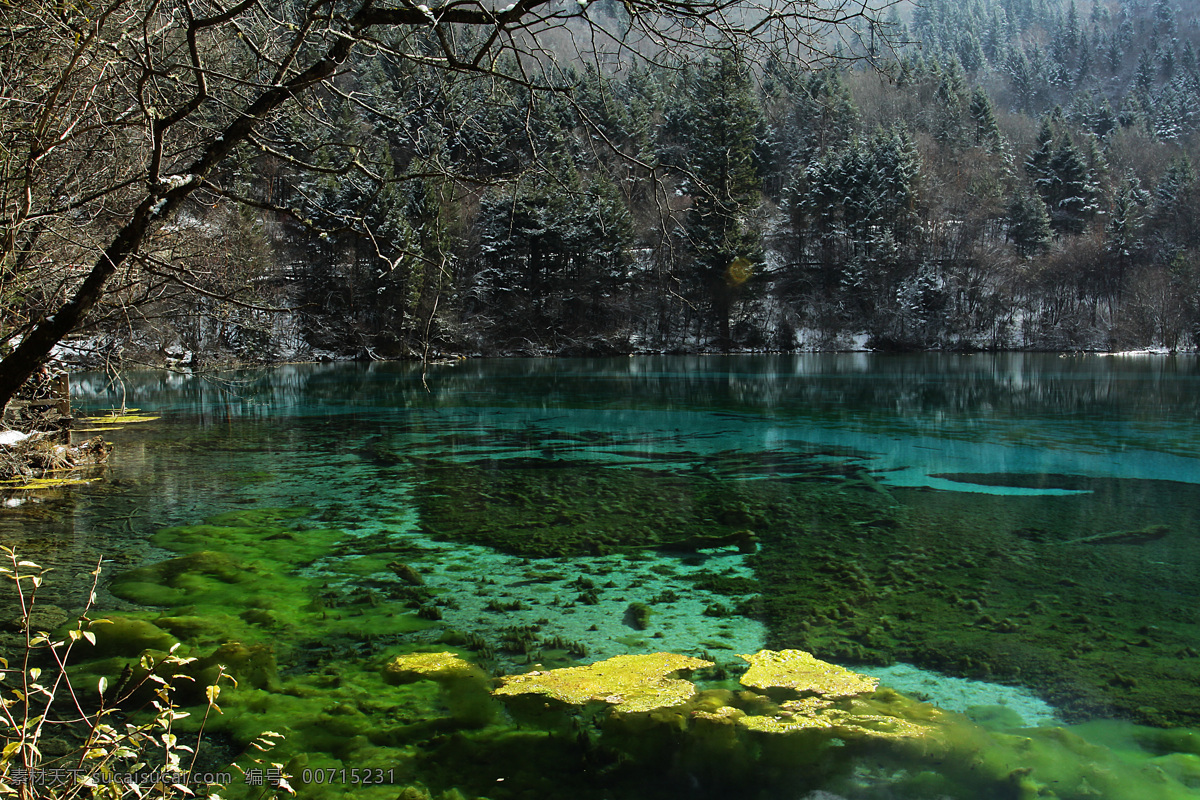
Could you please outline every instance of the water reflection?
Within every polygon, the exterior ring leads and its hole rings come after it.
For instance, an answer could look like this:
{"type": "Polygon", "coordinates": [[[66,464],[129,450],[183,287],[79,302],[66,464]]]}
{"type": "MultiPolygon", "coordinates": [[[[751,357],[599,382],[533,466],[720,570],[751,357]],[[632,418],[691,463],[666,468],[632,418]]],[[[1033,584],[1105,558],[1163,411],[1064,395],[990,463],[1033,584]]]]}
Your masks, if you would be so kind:
{"type": "MultiPolygon", "coordinates": [[[[1195,357],[1111,358],[1017,354],[890,356],[836,355],[479,361],[451,365],[371,364],[291,365],[206,378],[130,372],[118,390],[92,375],[74,381],[82,404],[101,408],[119,402],[164,416],[161,422],[117,430],[108,482],[67,492],[2,529],[7,538],[84,563],[99,551],[115,552],[113,572],[167,557],[195,534],[253,554],[256,536],[227,522],[197,534],[161,532],[230,511],[302,506],[304,527],[334,530],[292,564],[278,545],[264,545],[257,562],[291,581],[282,590],[371,629],[370,648],[413,647],[421,640],[399,623],[416,613],[487,666],[512,672],[540,658],[583,659],[668,649],[724,662],[761,646],[797,648],[865,669],[898,662],[1035,693],[1068,720],[1118,716],[1160,726],[1200,724],[1200,555],[1193,542],[1200,525],[1200,375],[1195,357]],[[633,603],[653,611],[634,625],[633,603]]],[[[264,631],[235,622],[230,636],[266,635],[280,647],[281,669],[307,676],[316,662],[372,675],[374,654],[357,635],[316,643],[329,619],[306,619],[264,631]]],[[[274,542],[303,539],[301,530],[271,532],[274,542]]],[[[244,617],[214,605],[213,615],[244,617]]]]}
{"type": "MultiPolygon", "coordinates": [[[[287,365],[272,369],[235,371],[202,378],[162,372],[129,373],[123,378],[127,403],[155,409],[215,409],[243,416],[264,415],[264,407],[308,411],[318,402],[326,410],[362,410],[365,399],[375,408],[473,404],[486,397],[506,406],[541,399],[547,408],[560,401],[610,403],[623,400],[640,407],[702,408],[727,403],[757,411],[805,412],[845,410],[876,415],[974,414],[983,415],[1016,412],[1045,415],[1163,413],[1195,420],[1200,373],[1195,356],[1147,357],[1060,356],[1037,354],[879,356],[868,354],[815,354],[788,356],[686,356],[607,359],[481,359],[427,367],[401,363],[287,365]]],[[[85,402],[107,403],[120,396],[101,375],[76,376],[75,394],[85,402]]]]}

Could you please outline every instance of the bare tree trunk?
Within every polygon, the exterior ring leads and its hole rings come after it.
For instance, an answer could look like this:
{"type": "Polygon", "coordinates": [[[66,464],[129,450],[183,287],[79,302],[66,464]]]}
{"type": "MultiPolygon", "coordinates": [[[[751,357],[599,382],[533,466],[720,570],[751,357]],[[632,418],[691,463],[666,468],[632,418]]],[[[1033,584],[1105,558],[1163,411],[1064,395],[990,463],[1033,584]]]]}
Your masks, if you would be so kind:
{"type": "MultiPolygon", "coordinates": [[[[59,2],[5,3],[0,18],[0,58],[4,58],[6,91],[0,92],[0,134],[8,154],[0,162],[0,288],[21,306],[3,315],[2,341],[17,345],[0,363],[0,408],[6,405],[63,338],[90,320],[107,296],[137,307],[135,267],[152,260],[150,239],[199,189],[257,206],[214,185],[214,171],[247,141],[277,157],[289,158],[258,139],[279,107],[334,77],[359,40],[373,51],[438,70],[512,82],[534,92],[569,89],[569,81],[555,79],[554,54],[539,43],[539,36],[604,27],[586,3],[519,0],[498,10],[490,0],[457,0],[376,8],[373,0],[315,0],[310,4],[263,4],[256,0],[171,4],[148,0],[107,0],[99,13],[59,2]],[[392,37],[367,35],[372,28],[409,32],[407,44],[394,51],[392,37]],[[15,279],[26,279],[36,291],[23,294],[15,279]],[[174,166],[182,158],[195,159],[187,170],[174,166]],[[93,264],[79,283],[78,264],[93,264]]],[[[766,0],[622,0],[627,16],[612,56],[642,51],[721,52],[736,44],[794,53],[804,64],[842,57],[825,50],[826,33],[873,17],[875,9],[766,0]]],[[[175,275],[163,278],[202,295],[205,290],[175,275]]],[[[355,150],[343,168],[364,169],[355,150]]],[[[300,160],[298,166],[320,172],[322,167],[300,160]]],[[[615,27],[592,41],[615,36],[615,27]]],[[[346,153],[356,148],[328,142],[346,153]]]]}
{"type": "Polygon", "coordinates": [[[41,321],[0,364],[0,409],[6,406],[20,388],[49,357],[57,343],[78,326],[103,297],[107,282],[133,254],[137,253],[150,233],[176,212],[180,205],[201,186],[206,176],[232,152],[236,145],[245,140],[265,117],[281,105],[331,76],[350,54],[354,42],[348,37],[338,40],[323,57],[288,81],[265,91],[216,137],[211,141],[180,183],[151,187],[147,196],[137,207],[130,222],[120,229],[67,302],[54,313],[41,321]]]}

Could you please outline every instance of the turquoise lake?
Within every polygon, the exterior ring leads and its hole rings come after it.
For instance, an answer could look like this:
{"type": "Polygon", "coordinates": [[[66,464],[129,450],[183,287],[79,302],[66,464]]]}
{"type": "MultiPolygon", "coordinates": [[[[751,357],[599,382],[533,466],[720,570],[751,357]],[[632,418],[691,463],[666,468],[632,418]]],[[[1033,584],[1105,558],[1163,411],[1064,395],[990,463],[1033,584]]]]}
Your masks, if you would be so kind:
{"type": "Polygon", "coordinates": [[[257,728],[283,732],[281,756],[301,796],[406,798],[911,797],[1200,797],[1200,360],[1193,356],[815,354],[558,360],[467,360],[448,365],[302,364],[201,376],[129,371],[116,384],[99,375],[74,376],[75,404],[96,415],[122,404],[159,419],[100,431],[116,447],[100,481],[45,494],[9,493],[0,536],[63,577],[46,600],[72,610],[87,592],[75,577],[107,558],[100,612],[130,615],[198,655],[237,640],[245,676],[210,735],[208,758],[234,757],[257,728]],[[451,651],[489,677],[578,667],[629,654],[678,653],[713,663],[692,676],[702,699],[632,721],[600,703],[537,720],[482,693],[474,706],[457,684],[400,681],[385,665],[398,656],[451,651]],[[737,683],[749,653],[798,650],[879,680],[908,699],[753,696],[737,683]],[[333,785],[343,769],[387,770],[385,785],[333,785]],[[797,732],[793,721],[808,714],[839,722],[797,732]],[[735,731],[726,723],[742,716],[775,722],[735,731]],[[915,710],[918,700],[950,713],[915,710]]]}

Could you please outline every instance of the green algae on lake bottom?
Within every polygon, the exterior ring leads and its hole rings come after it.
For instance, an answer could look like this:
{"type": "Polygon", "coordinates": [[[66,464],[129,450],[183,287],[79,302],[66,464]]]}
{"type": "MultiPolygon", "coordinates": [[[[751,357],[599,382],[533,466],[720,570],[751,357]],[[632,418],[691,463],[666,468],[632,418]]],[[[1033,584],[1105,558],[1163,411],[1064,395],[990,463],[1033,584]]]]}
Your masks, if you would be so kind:
{"type": "Polygon", "coordinates": [[[544,558],[620,553],[631,555],[650,550],[681,553],[740,546],[745,540],[742,531],[764,525],[766,518],[749,510],[740,500],[741,485],[707,475],[699,477],[643,468],[603,468],[594,462],[523,459],[491,462],[484,465],[432,462],[416,472],[418,483],[414,498],[420,511],[422,529],[436,538],[480,544],[511,554],[544,558]]]}
{"type": "Polygon", "coordinates": [[[877,523],[862,525],[836,514],[837,504],[822,504],[803,535],[766,536],[754,570],[765,588],[763,605],[774,646],[797,646],[835,660],[911,662],[952,674],[1021,683],[1041,691],[1068,720],[1120,715],[1153,724],[1196,724],[1200,719],[1200,658],[1194,647],[1200,636],[1200,613],[1188,599],[1200,593],[1196,557],[1184,532],[1195,529],[1200,507],[1200,486],[1164,482],[1095,480],[1090,494],[1049,497],[1008,497],[894,489],[895,508],[858,509],[852,517],[877,523]],[[1178,533],[1142,544],[1074,545],[1080,534],[1143,527],[1150,520],[1178,533]]]}
{"type": "Polygon", "coordinates": [[[273,758],[282,758],[302,797],[439,798],[620,797],[647,799],[677,797],[682,790],[699,797],[768,796],[823,787],[850,797],[873,797],[885,787],[889,797],[1035,797],[1173,800],[1198,796],[1190,789],[1200,777],[1193,741],[1178,732],[1153,739],[1145,729],[1130,728],[1117,738],[1109,728],[1093,731],[1109,739],[1106,747],[1059,729],[998,733],[876,685],[871,681],[797,651],[742,656],[753,664],[739,692],[732,686],[706,688],[674,676],[708,666],[708,661],[665,653],[619,657],[585,667],[514,675],[497,682],[455,652],[418,650],[396,656],[344,661],[258,683],[246,680],[221,695],[225,713],[209,721],[208,736],[225,736],[243,747],[266,727],[286,734],[273,758]],[[462,714],[463,708],[485,708],[490,695],[511,702],[526,728],[492,714],[462,714]],[[342,773],[387,775],[386,785],[356,785],[313,779],[342,773]],[[558,704],[532,716],[525,700],[532,692],[558,704]],[[1138,754],[1127,749],[1140,736],[1149,746],[1138,754]]]}
{"type": "MultiPolygon", "coordinates": [[[[80,673],[84,684],[118,673],[126,660],[182,641],[184,652],[201,658],[196,676],[206,680],[224,662],[241,685],[221,695],[225,714],[209,723],[209,734],[241,749],[268,728],[286,734],[277,755],[294,775],[306,770],[385,769],[400,786],[352,786],[350,796],[391,800],[408,784],[407,796],[484,797],[670,797],[700,784],[699,797],[821,788],[851,797],[929,797],[1037,796],[1135,798],[1200,797],[1200,758],[1186,735],[1164,740],[1135,727],[1102,747],[1066,730],[991,732],[955,715],[942,715],[942,735],[890,748],[833,746],[827,741],[754,739],[784,729],[807,706],[734,698],[727,689],[703,689],[694,705],[650,720],[609,722],[593,734],[549,735],[477,712],[432,684],[395,685],[383,667],[394,656],[429,648],[412,637],[427,629],[469,660],[496,645],[416,617],[417,607],[450,598],[396,577],[397,558],[420,564],[420,548],[380,532],[356,537],[318,524],[322,509],[243,509],[211,517],[200,525],[163,528],[152,541],[181,555],[117,575],[110,588],[119,597],[159,609],[122,615],[80,673]],[[728,707],[764,723],[731,736],[728,707]],[[345,581],[335,584],[314,564],[336,563],[345,581]]],[[[866,662],[915,661],[954,673],[1025,682],[1048,693],[1076,713],[1114,709],[1149,721],[1195,724],[1196,662],[1184,643],[1195,640],[1189,609],[1150,604],[1134,626],[1130,599],[1119,597],[1122,576],[1172,544],[1170,538],[1124,549],[1063,547],[1084,525],[1145,523],[1146,506],[1128,507],[1128,484],[1096,482],[1088,495],[1048,498],[993,498],[893,488],[883,492],[862,481],[835,477],[729,483],[709,474],[687,479],[654,470],[605,469],[584,476],[567,468],[494,470],[438,464],[424,472],[417,499],[425,526],[440,537],[508,548],[534,557],[528,532],[567,530],[552,572],[531,572],[533,581],[565,578],[563,554],[589,551],[589,530],[607,529],[606,547],[631,557],[689,536],[721,536],[750,525],[759,537],[755,583],[732,587],[761,593],[739,610],[766,620],[775,647],[803,647],[824,658],[866,662]],[[487,491],[487,505],[454,501],[463,492],[487,491]],[[1107,589],[1082,580],[1098,569],[1109,570],[1107,589]],[[1104,647],[1097,623],[1127,648],[1104,647]],[[1170,674],[1153,673],[1161,659],[1172,659],[1170,674]],[[474,528],[486,512],[488,528],[474,528]]],[[[1180,486],[1151,483],[1136,490],[1177,510],[1180,486]]],[[[303,797],[347,797],[347,787],[313,783],[299,787],[303,797]]],[[[1191,523],[1176,510],[1161,520],[1174,531],[1191,523]]],[[[675,554],[680,560],[707,558],[699,552],[675,554]]]]}
{"type": "Polygon", "coordinates": [[[712,471],[693,474],[554,461],[534,465],[521,463],[428,464],[416,493],[423,529],[437,538],[480,544],[531,557],[669,550],[672,542],[718,540],[743,527],[755,532],[760,548],[749,560],[755,571],[755,599],[739,602],[738,612],[766,622],[771,646],[803,648],[830,660],[871,665],[905,661],[949,674],[1027,685],[1051,700],[1068,720],[1115,715],[1157,724],[1200,724],[1200,610],[1186,599],[1200,597],[1200,562],[1186,535],[1200,527],[1200,486],[1169,482],[1074,477],[1069,484],[1084,493],[1052,496],[997,496],[884,486],[849,468],[789,477],[730,482],[712,471]],[[1150,521],[1169,533],[1136,544],[1079,543],[1089,535],[1145,527],[1150,521]]]}

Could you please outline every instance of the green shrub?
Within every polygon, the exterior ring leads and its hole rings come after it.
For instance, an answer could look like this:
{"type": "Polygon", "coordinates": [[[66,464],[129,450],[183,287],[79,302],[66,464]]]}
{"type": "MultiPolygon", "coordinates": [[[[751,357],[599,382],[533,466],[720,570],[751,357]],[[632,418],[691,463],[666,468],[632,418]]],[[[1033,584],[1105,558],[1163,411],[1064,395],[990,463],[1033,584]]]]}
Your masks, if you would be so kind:
{"type": "MultiPolygon", "coordinates": [[[[82,640],[97,645],[97,632],[109,620],[88,618],[101,570],[99,563],[93,572],[88,607],[61,638],[36,629],[37,594],[49,570],[19,557],[13,549],[0,546],[0,574],[13,582],[25,647],[12,662],[0,656],[0,797],[24,800],[68,800],[72,798],[146,798],[152,800],[197,796],[216,798],[240,767],[234,764],[225,772],[200,774],[197,770],[197,753],[209,716],[221,713],[217,701],[224,685],[236,684],[221,666],[204,689],[202,719],[186,745],[176,733],[179,721],[192,715],[175,702],[177,685],[193,679],[186,674],[193,659],[177,655],[178,644],[168,644],[169,651],[145,650],[136,663],[127,664],[120,678],[112,686],[104,676],[88,691],[71,681],[73,647],[82,640]]],[[[274,785],[254,789],[263,797],[292,792],[280,764],[262,765],[261,759],[250,759],[257,774],[270,770],[274,785]]],[[[258,752],[268,750],[280,735],[267,731],[253,743],[258,752]]]]}

